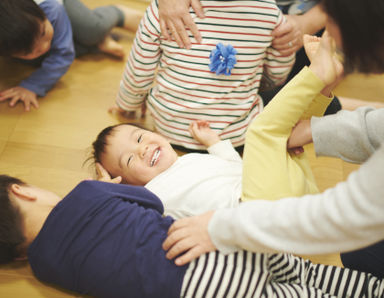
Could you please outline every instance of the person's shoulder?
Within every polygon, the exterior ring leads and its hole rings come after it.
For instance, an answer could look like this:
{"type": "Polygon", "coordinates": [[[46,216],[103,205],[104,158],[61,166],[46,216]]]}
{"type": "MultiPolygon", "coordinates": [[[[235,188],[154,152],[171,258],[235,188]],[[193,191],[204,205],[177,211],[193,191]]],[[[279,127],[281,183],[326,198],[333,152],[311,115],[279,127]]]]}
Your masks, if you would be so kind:
{"type": "Polygon", "coordinates": [[[55,0],[43,0],[45,1],[40,1],[38,4],[43,11],[46,15],[46,16],[51,23],[55,21],[62,14],[66,14],[65,8],[64,7],[61,1],[55,0]]]}
{"type": "Polygon", "coordinates": [[[40,6],[43,10],[48,9],[63,7],[63,2],[58,0],[34,0],[34,2],[40,6]]]}

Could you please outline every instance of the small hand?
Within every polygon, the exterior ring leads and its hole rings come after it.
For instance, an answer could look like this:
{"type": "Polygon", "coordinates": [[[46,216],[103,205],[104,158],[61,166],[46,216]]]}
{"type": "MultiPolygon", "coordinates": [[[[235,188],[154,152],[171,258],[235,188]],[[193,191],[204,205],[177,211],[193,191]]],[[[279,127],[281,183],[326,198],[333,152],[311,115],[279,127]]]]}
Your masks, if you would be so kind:
{"type": "Polygon", "coordinates": [[[30,109],[31,105],[35,107],[37,109],[39,106],[36,93],[33,92],[27,89],[20,86],[18,86],[2,91],[0,94],[0,102],[5,100],[10,99],[9,106],[14,107],[18,101],[23,101],[25,107],[25,111],[30,111],[30,109]]]}
{"type": "Polygon", "coordinates": [[[217,133],[210,128],[209,123],[208,121],[198,120],[192,122],[189,127],[189,131],[194,139],[202,144],[208,148],[209,147],[219,142],[220,142],[220,138],[217,133]]]}
{"type": "Polygon", "coordinates": [[[97,180],[100,181],[112,183],[118,184],[121,183],[122,179],[122,177],[120,176],[118,176],[112,179],[110,175],[100,163],[96,163],[95,166],[96,168],[97,180]]]}
{"type": "Polygon", "coordinates": [[[169,30],[179,47],[189,49],[191,46],[191,41],[185,28],[189,28],[198,43],[202,43],[201,35],[189,12],[190,4],[199,18],[204,18],[204,12],[200,2],[200,0],[159,0],[159,9],[160,25],[161,31],[165,39],[170,40],[170,35],[168,31],[169,30]]]}
{"type": "Polygon", "coordinates": [[[216,250],[216,248],[212,242],[208,233],[208,224],[214,213],[214,211],[210,211],[201,215],[188,218],[181,219],[173,223],[168,231],[168,236],[163,243],[163,249],[167,251],[166,258],[172,259],[184,252],[182,256],[176,258],[175,263],[176,265],[181,266],[189,262],[205,253],[216,250]]]}
{"type": "Polygon", "coordinates": [[[272,42],[272,46],[276,49],[283,55],[287,56],[292,54],[298,51],[303,45],[302,36],[303,36],[303,32],[300,21],[300,16],[290,15],[285,15],[286,21],[282,23],[272,31],[272,35],[274,38],[272,42]]]}

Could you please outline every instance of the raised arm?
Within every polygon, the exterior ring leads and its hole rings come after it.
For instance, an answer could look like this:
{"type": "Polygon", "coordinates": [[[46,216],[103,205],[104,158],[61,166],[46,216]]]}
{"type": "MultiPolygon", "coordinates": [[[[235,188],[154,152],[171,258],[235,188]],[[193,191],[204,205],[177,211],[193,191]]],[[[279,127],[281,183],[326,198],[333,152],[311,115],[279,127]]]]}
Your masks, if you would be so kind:
{"type": "Polygon", "coordinates": [[[209,153],[217,156],[223,159],[238,162],[243,162],[238,152],[234,148],[230,140],[226,140],[222,141],[219,136],[214,130],[210,128],[208,121],[198,120],[200,121],[195,121],[190,124],[189,130],[193,138],[198,141],[202,144],[206,146],[209,153]]]}

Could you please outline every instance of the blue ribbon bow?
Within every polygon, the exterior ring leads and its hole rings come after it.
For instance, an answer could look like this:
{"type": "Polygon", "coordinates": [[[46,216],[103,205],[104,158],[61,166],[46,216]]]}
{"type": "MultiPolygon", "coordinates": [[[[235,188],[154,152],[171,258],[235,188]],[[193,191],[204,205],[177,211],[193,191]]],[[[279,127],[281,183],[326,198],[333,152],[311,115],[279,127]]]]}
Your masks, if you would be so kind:
{"type": "Polygon", "coordinates": [[[214,72],[218,75],[223,74],[227,75],[231,75],[231,69],[233,68],[237,61],[235,56],[237,52],[233,47],[234,46],[230,45],[225,46],[221,43],[216,44],[216,48],[211,51],[210,55],[210,59],[211,63],[209,64],[210,72],[214,72]]]}

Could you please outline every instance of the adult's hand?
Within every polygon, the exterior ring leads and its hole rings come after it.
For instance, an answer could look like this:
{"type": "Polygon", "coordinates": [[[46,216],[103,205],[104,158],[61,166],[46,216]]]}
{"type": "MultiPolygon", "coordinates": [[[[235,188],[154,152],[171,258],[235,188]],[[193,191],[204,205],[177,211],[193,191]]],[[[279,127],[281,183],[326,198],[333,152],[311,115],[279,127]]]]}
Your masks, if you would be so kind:
{"type": "Polygon", "coordinates": [[[294,15],[285,15],[286,21],[282,23],[272,31],[272,35],[274,38],[272,42],[272,46],[276,49],[283,55],[290,55],[294,53],[300,49],[303,45],[302,39],[303,35],[303,31],[300,16],[294,15]]]}
{"type": "Polygon", "coordinates": [[[303,35],[308,34],[312,35],[316,33],[321,29],[325,27],[327,16],[323,10],[320,4],[318,4],[302,15],[285,15],[286,21],[276,28],[272,33],[274,39],[272,45],[284,55],[288,55],[294,53],[303,46],[303,35]]]}
{"type": "Polygon", "coordinates": [[[167,251],[166,258],[171,259],[177,257],[174,264],[181,266],[189,262],[203,254],[211,251],[215,251],[216,249],[210,238],[208,231],[208,224],[214,213],[214,211],[210,211],[201,215],[188,218],[180,219],[172,224],[168,232],[168,236],[163,244],[163,249],[167,251]],[[180,257],[179,255],[183,253],[180,257]]]}
{"type": "Polygon", "coordinates": [[[199,18],[204,18],[204,12],[200,2],[200,0],[159,0],[159,6],[160,28],[165,39],[170,40],[172,35],[179,47],[189,49],[191,46],[191,41],[185,28],[189,28],[198,43],[202,42],[201,35],[189,12],[189,7],[191,6],[199,18]]]}

